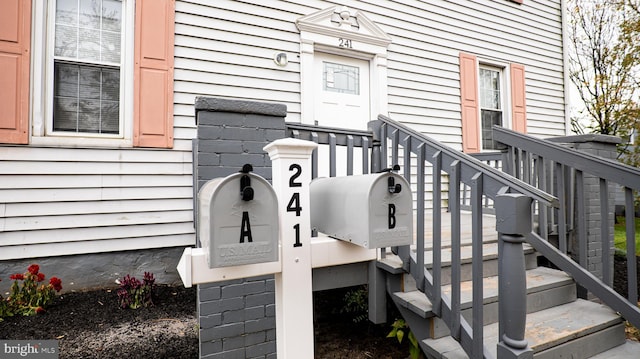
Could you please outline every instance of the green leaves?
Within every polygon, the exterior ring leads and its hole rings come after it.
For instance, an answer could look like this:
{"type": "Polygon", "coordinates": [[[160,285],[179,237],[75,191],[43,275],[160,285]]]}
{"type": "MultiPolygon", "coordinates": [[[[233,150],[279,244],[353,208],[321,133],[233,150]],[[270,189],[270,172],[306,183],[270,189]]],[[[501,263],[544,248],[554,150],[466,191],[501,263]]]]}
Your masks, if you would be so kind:
{"type": "Polygon", "coordinates": [[[422,355],[417,338],[414,335],[410,330],[406,322],[402,319],[396,319],[392,325],[392,329],[387,336],[387,338],[397,338],[398,342],[401,344],[407,332],[408,332],[409,347],[410,357],[413,359],[419,359],[422,355]]]}

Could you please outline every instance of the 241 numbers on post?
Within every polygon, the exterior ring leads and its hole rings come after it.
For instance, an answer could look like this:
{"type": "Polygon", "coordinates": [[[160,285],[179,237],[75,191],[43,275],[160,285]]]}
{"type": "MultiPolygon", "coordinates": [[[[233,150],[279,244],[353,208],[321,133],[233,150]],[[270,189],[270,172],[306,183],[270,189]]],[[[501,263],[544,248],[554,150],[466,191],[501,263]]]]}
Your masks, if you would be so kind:
{"type": "MultiPolygon", "coordinates": [[[[297,218],[299,217],[303,207],[300,206],[300,192],[294,192],[288,203],[286,208],[287,212],[295,212],[297,218]]],[[[289,166],[289,171],[295,172],[291,176],[289,180],[289,187],[292,188],[297,187],[301,187],[302,183],[296,181],[301,174],[302,170],[300,164],[293,164],[289,166]]],[[[295,240],[294,247],[301,247],[302,245],[300,238],[300,224],[298,223],[293,226],[293,228],[295,231],[295,240]]]]}

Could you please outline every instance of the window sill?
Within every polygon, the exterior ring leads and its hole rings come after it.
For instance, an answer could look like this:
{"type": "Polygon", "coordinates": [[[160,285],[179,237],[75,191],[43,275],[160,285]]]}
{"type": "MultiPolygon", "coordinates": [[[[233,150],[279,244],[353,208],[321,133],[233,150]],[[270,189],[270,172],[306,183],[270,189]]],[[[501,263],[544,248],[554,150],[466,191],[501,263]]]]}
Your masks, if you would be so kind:
{"type": "Polygon", "coordinates": [[[32,136],[30,142],[31,145],[41,146],[62,147],[93,148],[132,148],[134,143],[129,139],[96,138],[84,137],[46,137],[32,136]]]}

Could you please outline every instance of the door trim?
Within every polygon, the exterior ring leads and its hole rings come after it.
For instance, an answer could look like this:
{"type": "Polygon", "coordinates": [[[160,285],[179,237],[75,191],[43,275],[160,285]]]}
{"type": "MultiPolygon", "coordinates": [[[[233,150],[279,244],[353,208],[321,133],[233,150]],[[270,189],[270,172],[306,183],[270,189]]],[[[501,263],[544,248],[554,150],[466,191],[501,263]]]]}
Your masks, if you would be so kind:
{"type": "Polygon", "coordinates": [[[319,52],[333,54],[345,57],[351,57],[370,61],[369,72],[370,96],[369,107],[370,120],[375,120],[378,114],[388,115],[387,66],[387,49],[392,39],[360,11],[354,11],[342,6],[334,6],[303,17],[297,20],[296,24],[300,32],[301,117],[301,123],[313,125],[315,123],[314,104],[314,73],[315,53],[319,52]]]}

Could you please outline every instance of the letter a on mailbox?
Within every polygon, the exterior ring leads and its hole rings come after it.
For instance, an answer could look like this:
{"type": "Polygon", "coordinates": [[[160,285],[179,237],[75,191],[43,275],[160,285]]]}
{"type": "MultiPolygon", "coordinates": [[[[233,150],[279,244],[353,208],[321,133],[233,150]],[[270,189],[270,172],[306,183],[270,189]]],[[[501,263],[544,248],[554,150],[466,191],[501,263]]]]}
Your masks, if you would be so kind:
{"type": "Polygon", "coordinates": [[[199,193],[198,200],[198,230],[200,242],[205,250],[208,263],[210,268],[233,266],[278,261],[278,203],[275,192],[271,186],[264,178],[251,173],[247,171],[211,180],[204,184],[199,193]]]}

